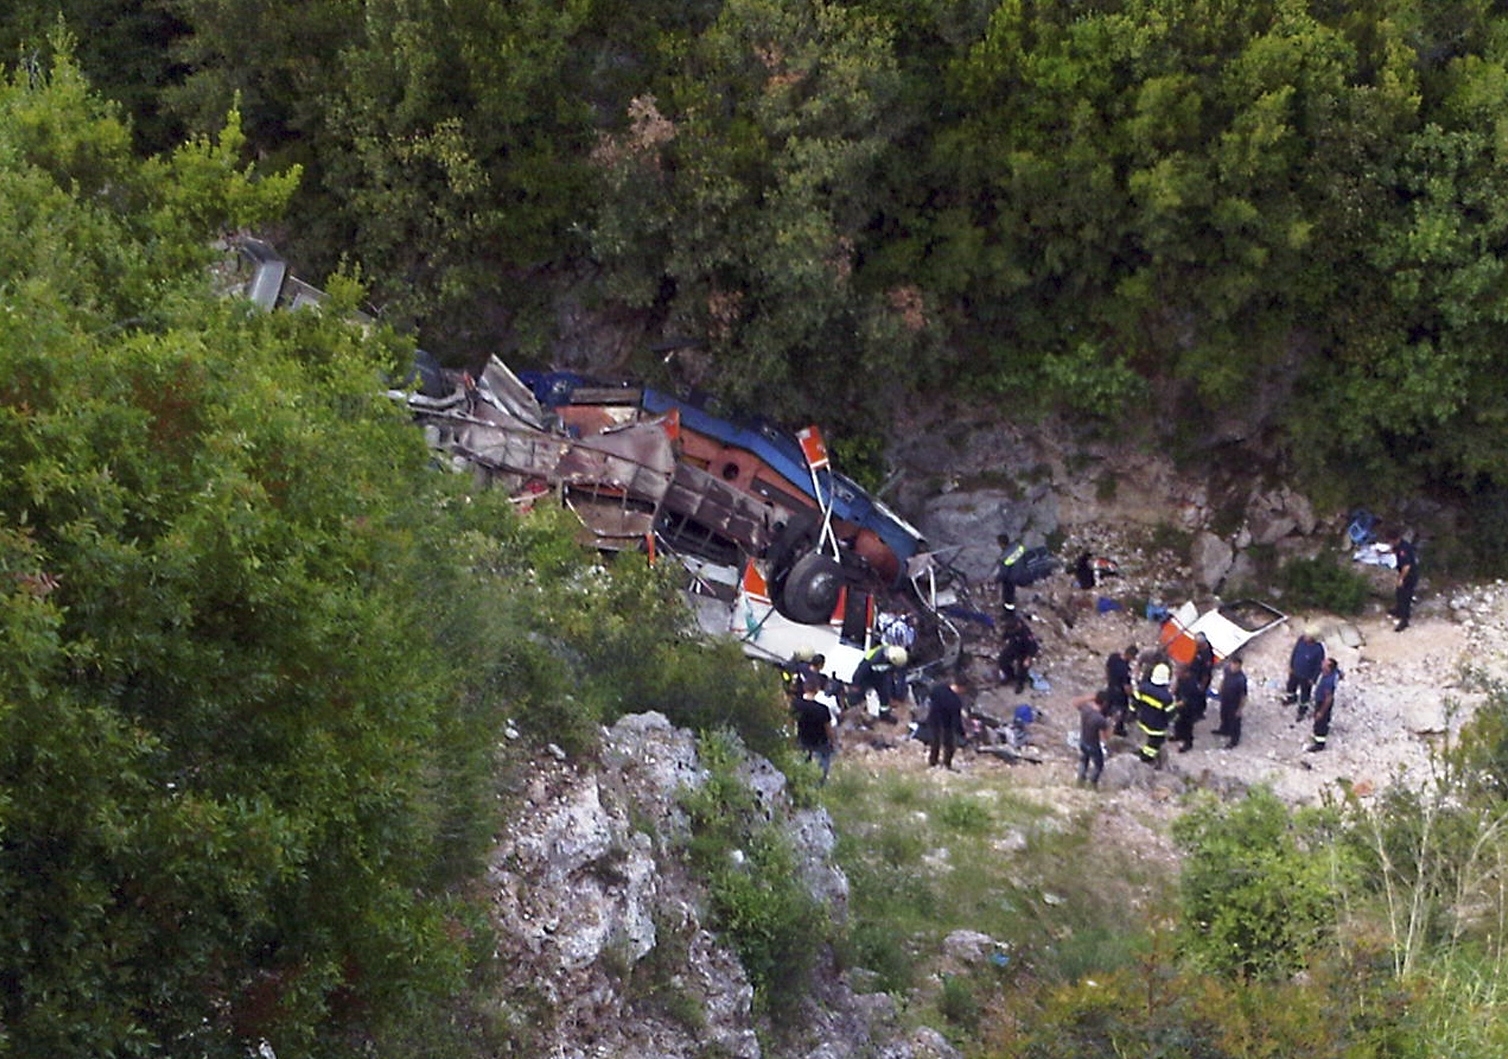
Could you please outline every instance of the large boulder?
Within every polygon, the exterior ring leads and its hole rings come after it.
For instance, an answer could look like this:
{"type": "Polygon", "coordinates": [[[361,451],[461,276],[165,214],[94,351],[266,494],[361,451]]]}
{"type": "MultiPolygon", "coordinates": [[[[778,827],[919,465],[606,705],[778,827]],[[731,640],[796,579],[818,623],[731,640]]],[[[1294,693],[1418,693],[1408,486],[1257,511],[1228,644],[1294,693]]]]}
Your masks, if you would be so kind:
{"type": "Polygon", "coordinates": [[[994,489],[946,493],[928,500],[919,518],[918,527],[934,550],[948,553],[951,562],[972,580],[987,580],[993,577],[995,560],[999,553],[997,538],[1003,533],[1030,546],[1041,545],[1059,530],[1057,495],[1044,483],[1033,487],[1024,497],[994,489]]]}
{"type": "Polygon", "coordinates": [[[1210,532],[1200,532],[1195,536],[1191,551],[1192,573],[1197,584],[1210,591],[1216,590],[1232,567],[1234,553],[1230,543],[1210,532]]]}

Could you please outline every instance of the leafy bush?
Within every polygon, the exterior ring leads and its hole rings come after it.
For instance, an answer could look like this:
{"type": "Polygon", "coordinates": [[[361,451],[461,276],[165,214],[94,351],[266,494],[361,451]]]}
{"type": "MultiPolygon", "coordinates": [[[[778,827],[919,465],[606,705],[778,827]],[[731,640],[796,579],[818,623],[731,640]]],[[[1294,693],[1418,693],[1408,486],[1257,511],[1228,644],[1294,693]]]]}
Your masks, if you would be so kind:
{"type": "Polygon", "coordinates": [[[1186,857],[1180,881],[1181,948],[1193,965],[1207,971],[1249,979],[1282,977],[1303,968],[1311,952],[1334,930],[1338,914],[1337,861],[1325,853],[1336,849],[1322,823],[1329,819],[1308,811],[1293,815],[1269,790],[1258,788],[1234,805],[1207,796],[1174,822],[1173,835],[1186,857]]]}
{"type": "Polygon", "coordinates": [[[942,990],[938,1002],[939,1013],[950,1023],[969,1033],[977,1031],[981,1016],[981,1005],[967,977],[945,975],[942,981],[942,990]]]}
{"type": "Polygon", "coordinates": [[[1095,343],[1081,342],[1070,350],[1060,353],[1046,352],[1040,360],[1040,373],[1048,400],[1081,415],[1116,417],[1116,412],[1144,397],[1147,387],[1144,379],[1133,370],[1122,356],[1107,356],[1095,343]]]}
{"type": "Polygon", "coordinates": [[[541,506],[523,520],[512,515],[500,498],[482,494],[461,505],[464,532],[457,541],[475,583],[466,589],[465,615],[446,627],[489,645],[467,663],[478,693],[505,700],[517,725],[532,737],[554,741],[572,754],[588,754],[594,749],[601,726],[629,713],[656,709],[677,724],[701,732],[729,727],[752,749],[772,757],[785,748],[784,703],[775,669],[750,662],[731,640],[705,638],[691,628],[689,612],[668,570],[649,566],[640,554],[621,554],[609,563],[575,541],[577,522],[563,509],[541,506]]]}
{"type": "Polygon", "coordinates": [[[1370,585],[1365,576],[1340,564],[1328,557],[1321,556],[1312,558],[1295,558],[1283,564],[1278,570],[1277,581],[1287,599],[1301,608],[1320,609],[1340,614],[1358,614],[1363,608],[1370,593],[1370,585]]]}

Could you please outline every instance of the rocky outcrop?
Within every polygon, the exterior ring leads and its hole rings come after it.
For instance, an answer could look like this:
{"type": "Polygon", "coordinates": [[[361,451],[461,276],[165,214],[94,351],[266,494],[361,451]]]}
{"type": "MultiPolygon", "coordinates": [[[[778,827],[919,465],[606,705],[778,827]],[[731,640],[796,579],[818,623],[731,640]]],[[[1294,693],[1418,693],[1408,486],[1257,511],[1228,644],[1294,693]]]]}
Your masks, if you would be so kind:
{"type": "Polygon", "coordinates": [[[1234,550],[1229,542],[1211,532],[1203,531],[1196,534],[1191,550],[1191,569],[1195,582],[1204,590],[1214,592],[1220,587],[1231,567],[1235,556],[1234,550]]]}
{"type": "MultiPolygon", "coordinates": [[[[883,994],[856,995],[830,957],[814,978],[807,1010],[773,1036],[769,1052],[761,1042],[752,986],[735,953],[706,923],[707,895],[681,855],[690,832],[680,795],[707,782],[692,733],[675,728],[659,713],[626,716],[604,733],[598,762],[580,763],[546,759],[534,764],[516,813],[495,844],[488,871],[497,941],[497,965],[503,969],[500,1016],[513,1026],[533,1025],[535,1053],[553,1059],[622,1058],[690,1059],[711,1054],[750,1059],[776,1055],[831,1059],[872,1056],[900,1059],[956,1055],[935,1035],[917,1034],[900,1025],[893,1000],[883,994]]],[[[836,921],[846,916],[849,884],[831,857],[836,837],[826,809],[794,809],[782,774],[763,758],[748,756],[739,772],[769,820],[781,827],[799,854],[801,879],[836,921]]]]}
{"type": "Polygon", "coordinates": [[[1219,594],[1229,585],[1248,585],[1270,570],[1273,559],[1312,554],[1342,544],[1345,518],[1341,512],[1317,513],[1311,501],[1287,485],[1268,486],[1253,474],[1215,473],[1200,477],[1181,473],[1170,458],[1149,442],[1077,437],[1071,426],[1049,418],[1028,428],[954,417],[941,438],[937,427],[908,422],[891,449],[901,487],[893,499],[940,553],[974,581],[991,577],[997,534],[1004,533],[1029,545],[1061,546],[1057,555],[1070,566],[1079,548],[1114,557],[1125,566],[1184,570],[1185,583],[1165,585],[1172,595],[1219,594]],[[1179,537],[1186,543],[1175,553],[1154,556],[1151,541],[1179,537]]]}
{"type": "Polygon", "coordinates": [[[626,718],[605,737],[601,769],[543,761],[529,780],[521,809],[493,850],[488,875],[499,938],[498,953],[514,1002],[534,1009],[509,1014],[539,1024],[540,1041],[559,1059],[593,1056],[693,1056],[705,1044],[713,1044],[725,1054],[753,1059],[761,1054],[751,1017],[753,992],[736,958],[702,925],[703,898],[687,871],[665,854],[688,830],[675,793],[704,781],[691,734],[672,728],[663,716],[652,714],[626,718]],[[698,1037],[658,1012],[638,1007],[628,988],[636,968],[657,952],[674,945],[675,986],[704,1023],[698,1037]]]}

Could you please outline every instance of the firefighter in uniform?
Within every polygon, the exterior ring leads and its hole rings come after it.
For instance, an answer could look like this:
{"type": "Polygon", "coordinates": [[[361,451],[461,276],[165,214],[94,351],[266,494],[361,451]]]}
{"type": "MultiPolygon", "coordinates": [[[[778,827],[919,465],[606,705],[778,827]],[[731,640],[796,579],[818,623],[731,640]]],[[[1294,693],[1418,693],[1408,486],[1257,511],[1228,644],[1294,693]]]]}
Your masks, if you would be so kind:
{"type": "Polygon", "coordinates": [[[1153,666],[1147,678],[1139,684],[1135,692],[1136,717],[1138,726],[1145,735],[1146,740],[1140,751],[1141,761],[1155,767],[1159,762],[1162,748],[1167,736],[1174,705],[1174,698],[1169,688],[1171,673],[1167,663],[1159,662],[1153,666]]]}
{"type": "Polygon", "coordinates": [[[1008,613],[1015,609],[1016,575],[1015,567],[1025,554],[1026,550],[1024,544],[1018,542],[1012,545],[1010,537],[1006,534],[1000,534],[997,539],[1001,552],[996,573],[996,580],[1000,583],[1002,609],[1008,613]]]}
{"type": "Polygon", "coordinates": [[[873,646],[865,655],[855,670],[850,686],[849,704],[853,706],[868,700],[868,692],[873,691],[879,709],[870,708],[871,714],[886,722],[894,722],[893,707],[905,702],[906,692],[905,674],[909,656],[905,648],[881,643],[873,646]]]}

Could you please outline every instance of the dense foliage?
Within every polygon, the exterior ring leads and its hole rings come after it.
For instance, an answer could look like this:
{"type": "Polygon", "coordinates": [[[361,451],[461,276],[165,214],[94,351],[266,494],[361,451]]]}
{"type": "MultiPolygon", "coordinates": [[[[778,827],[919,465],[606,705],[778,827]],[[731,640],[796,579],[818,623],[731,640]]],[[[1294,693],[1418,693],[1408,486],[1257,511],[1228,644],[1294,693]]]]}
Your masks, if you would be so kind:
{"type": "MultiPolygon", "coordinates": [[[[670,360],[751,405],[862,422],[904,385],[959,386],[1125,422],[1142,405],[1190,441],[1220,418],[1277,438],[1296,462],[1385,496],[1434,482],[1474,497],[1488,542],[1506,532],[1508,380],[1495,364],[1504,333],[1506,16],[1486,0],[1077,0],[1073,3],[771,0],[241,4],[226,0],[17,0],[0,21],[0,731],[0,1052],[19,1055],[241,1054],[264,1037],[283,1054],[461,1054],[485,1028],[463,1002],[486,932],[463,894],[493,825],[499,730],[589,753],[597,723],[645,706],[771,751],[779,733],[779,696],[735,651],[691,644],[664,575],[632,559],[603,569],[543,509],[528,519],[432,470],[418,436],[377,392],[404,344],[342,323],[357,285],[337,280],[333,312],[266,317],[209,292],[215,235],[278,225],[316,275],[347,260],[394,320],[420,325],[456,358],[499,349],[542,362],[583,341],[587,317],[642,339],[641,371],[670,360]],[[125,110],[91,93],[73,54],[125,110]],[[89,34],[69,44],[57,10],[89,34]]],[[[1042,944],[1044,973],[999,1002],[1021,958],[941,982],[938,1010],[989,1055],[1501,1055],[1508,697],[1488,687],[1489,705],[1428,790],[1355,797],[1326,817],[1289,817],[1261,794],[1182,825],[1192,872],[1157,911],[1178,918],[1175,931],[1102,906],[1067,835],[1048,852],[1086,921],[1042,944]]],[[[971,891],[929,869],[935,844],[956,833],[980,859],[996,812],[961,802],[937,807],[935,827],[884,831],[857,865],[851,955],[896,989],[908,984],[927,915],[1047,917],[1018,884],[971,891]]],[[[812,957],[813,915],[729,776],[690,808],[717,915],[764,986],[812,957]]]]}
{"type": "Polygon", "coordinates": [[[860,434],[904,387],[957,387],[999,395],[1018,411],[1057,405],[1110,423],[1157,421],[1188,445],[1212,436],[1263,438],[1312,479],[1381,508],[1428,485],[1471,500],[1483,539],[1498,544],[1508,476],[1498,443],[1508,414],[1508,383],[1494,365],[1508,331],[1504,254],[1508,207],[1500,138],[1508,70],[1508,16],[1488,0],[1081,0],[1046,5],[1025,0],[700,0],[694,3],[319,0],[283,7],[212,0],[19,0],[0,14],[0,53],[36,71],[55,15],[91,29],[79,51],[87,72],[131,111],[141,147],[169,147],[179,130],[210,131],[238,98],[249,142],[269,170],[304,167],[283,241],[315,280],[344,260],[358,263],[391,321],[422,326],[427,346],[462,361],[500,350],[519,362],[565,361],[676,375],[767,413],[822,417],[860,434]]]}
{"type": "Polygon", "coordinates": [[[1354,616],[1361,613],[1371,593],[1371,587],[1366,577],[1347,566],[1341,565],[1333,556],[1323,555],[1319,557],[1290,559],[1279,567],[1275,579],[1292,609],[1302,608],[1354,616]]]}
{"type": "Polygon", "coordinates": [[[1329,834],[1311,817],[1290,818],[1290,810],[1269,792],[1258,790],[1233,806],[1209,798],[1189,809],[1174,822],[1173,835],[1186,852],[1180,878],[1184,954],[1192,966],[1228,976],[1247,978],[1284,978],[1304,968],[1310,956],[1332,937],[1337,925],[1341,867],[1327,854],[1329,834]]]}
{"type": "Polygon", "coordinates": [[[522,520],[503,496],[470,495],[470,478],[439,474],[401,407],[382,395],[382,381],[411,358],[411,346],[348,322],[356,288],[342,280],[326,310],[266,315],[214,291],[215,235],[275,219],[298,175],[263,176],[243,164],[241,116],[161,157],[136,158],[127,129],[89,90],[63,48],[52,68],[17,72],[0,85],[0,952],[0,1053],[19,1056],[168,1055],[243,1056],[265,1039],[281,1054],[456,1054],[486,1026],[467,1006],[466,984],[489,950],[484,912],[463,898],[496,826],[500,735],[511,718],[530,747],[551,739],[574,753],[591,752],[599,722],[651,706],[690,726],[741,728],[748,743],[770,750],[779,738],[780,698],[772,676],[755,670],[733,648],[707,649],[687,635],[687,613],[663,574],[631,559],[608,569],[574,540],[569,517],[545,508],[522,520]]]}

